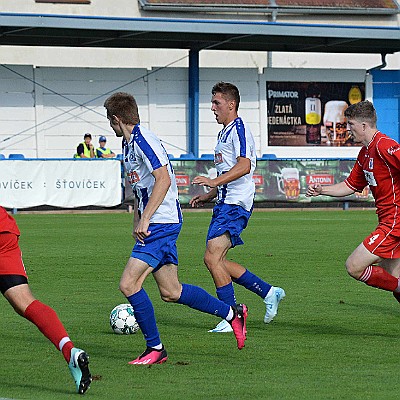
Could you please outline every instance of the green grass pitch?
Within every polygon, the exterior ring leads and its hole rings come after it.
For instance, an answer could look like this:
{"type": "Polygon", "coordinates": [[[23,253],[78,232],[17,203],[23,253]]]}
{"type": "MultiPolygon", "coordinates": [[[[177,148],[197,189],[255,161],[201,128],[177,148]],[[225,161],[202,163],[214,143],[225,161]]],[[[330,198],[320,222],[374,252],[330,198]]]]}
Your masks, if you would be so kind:
{"type": "MultiPolygon", "coordinates": [[[[151,276],[145,283],[145,288],[153,302],[161,336],[169,355],[167,364],[152,366],[133,366],[126,364],[144,350],[145,343],[141,334],[122,336],[112,333],[109,324],[109,314],[114,305],[127,302],[118,289],[119,278],[132,248],[132,215],[127,213],[83,214],[17,214],[16,219],[22,232],[20,243],[32,290],[37,298],[55,308],[76,346],[84,348],[89,354],[91,371],[95,379],[85,399],[250,399],[398,399],[400,386],[398,374],[400,325],[400,306],[390,293],[371,288],[348,277],[344,265],[347,256],[376,225],[374,210],[319,210],[299,211],[255,211],[243,236],[245,244],[230,251],[229,256],[272,284],[283,287],[287,294],[280,306],[278,315],[270,325],[263,324],[264,306],[261,298],[235,285],[237,300],[249,306],[248,337],[243,351],[237,350],[233,334],[211,334],[206,331],[219,322],[218,318],[192,310],[181,305],[163,303],[151,276]]],[[[25,399],[67,399],[78,396],[63,356],[40,333],[35,326],[15,314],[3,298],[0,302],[1,321],[0,326],[0,398],[25,399]]],[[[201,212],[184,212],[184,226],[178,243],[181,281],[199,285],[214,295],[216,290],[202,260],[211,210],[201,212]]]]}

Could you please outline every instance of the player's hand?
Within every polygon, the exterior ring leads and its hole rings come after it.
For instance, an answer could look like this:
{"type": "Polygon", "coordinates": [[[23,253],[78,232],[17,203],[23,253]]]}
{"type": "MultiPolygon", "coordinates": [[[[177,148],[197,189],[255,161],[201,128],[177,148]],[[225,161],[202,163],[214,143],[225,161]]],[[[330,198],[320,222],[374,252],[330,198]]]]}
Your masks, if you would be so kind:
{"type": "Polygon", "coordinates": [[[204,196],[200,195],[197,195],[190,199],[189,204],[190,206],[191,204],[192,208],[202,207],[206,201],[202,198],[204,196]]]}
{"type": "Polygon", "coordinates": [[[313,184],[308,186],[306,193],[306,197],[314,197],[322,194],[322,188],[321,184],[317,183],[319,184],[313,184]]]}
{"type": "Polygon", "coordinates": [[[202,186],[207,186],[211,188],[213,188],[217,186],[214,182],[214,179],[211,179],[205,176],[198,176],[193,179],[192,184],[196,184],[202,186]]]}
{"type": "Polygon", "coordinates": [[[144,239],[150,235],[152,231],[148,231],[149,223],[141,219],[137,225],[134,231],[134,235],[139,242],[144,243],[144,239]]]}

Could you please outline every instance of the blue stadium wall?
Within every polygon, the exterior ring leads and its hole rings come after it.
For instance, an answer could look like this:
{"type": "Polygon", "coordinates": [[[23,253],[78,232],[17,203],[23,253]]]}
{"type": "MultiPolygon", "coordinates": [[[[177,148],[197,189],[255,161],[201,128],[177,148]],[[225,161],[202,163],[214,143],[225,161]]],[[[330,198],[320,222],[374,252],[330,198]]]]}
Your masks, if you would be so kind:
{"type": "Polygon", "coordinates": [[[373,78],[373,101],[377,111],[378,117],[378,126],[379,130],[400,142],[400,70],[391,70],[387,71],[379,70],[371,71],[373,78]]]}

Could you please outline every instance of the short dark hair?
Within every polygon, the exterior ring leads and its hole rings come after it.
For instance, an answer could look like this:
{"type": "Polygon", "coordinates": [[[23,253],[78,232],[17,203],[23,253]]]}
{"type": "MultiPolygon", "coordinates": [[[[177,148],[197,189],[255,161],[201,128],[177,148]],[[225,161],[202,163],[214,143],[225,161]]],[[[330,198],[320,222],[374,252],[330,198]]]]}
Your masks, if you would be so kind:
{"type": "Polygon", "coordinates": [[[111,119],[114,114],[119,117],[123,123],[137,125],[140,121],[138,107],[135,98],[131,94],[123,92],[118,92],[113,94],[105,100],[104,105],[107,111],[107,117],[111,119]]]}
{"type": "Polygon", "coordinates": [[[371,101],[366,100],[351,105],[345,110],[344,115],[346,118],[351,120],[353,119],[360,122],[364,121],[368,123],[371,127],[375,127],[377,122],[377,116],[376,111],[371,101]]]}
{"type": "Polygon", "coordinates": [[[230,83],[221,81],[214,85],[212,89],[212,95],[215,95],[217,93],[221,93],[227,101],[235,101],[236,107],[236,111],[238,111],[240,102],[240,94],[238,88],[234,85],[230,83]]]}

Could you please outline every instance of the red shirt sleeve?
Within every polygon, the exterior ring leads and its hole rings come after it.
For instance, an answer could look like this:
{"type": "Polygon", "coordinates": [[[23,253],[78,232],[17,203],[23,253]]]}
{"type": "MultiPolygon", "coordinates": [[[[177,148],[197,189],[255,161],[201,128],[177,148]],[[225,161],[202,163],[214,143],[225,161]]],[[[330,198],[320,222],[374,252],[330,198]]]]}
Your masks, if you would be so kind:
{"type": "Polygon", "coordinates": [[[364,157],[365,152],[363,148],[359,153],[359,154],[355,163],[349,175],[345,181],[344,181],[347,186],[351,189],[358,192],[362,192],[362,191],[368,184],[364,174],[361,161],[364,157]]]}
{"type": "Polygon", "coordinates": [[[386,138],[379,141],[377,145],[377,152],[382,159],[391,166],[400,171],[400,146],[397,142],[390,138],[386,138]]]}
{"type": "Polygon", "coordinates": [[[8,232],[13,233],[19,236],[20,232],[18,227],[14,218],[10,216],[4,208],[0,206],[0,232],[8,232]]]}

